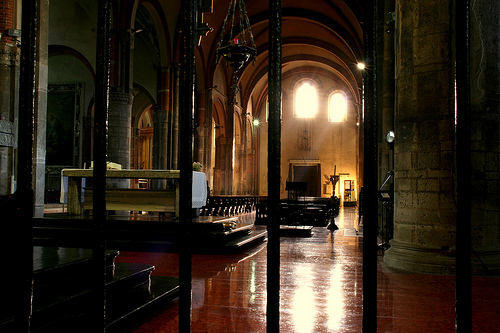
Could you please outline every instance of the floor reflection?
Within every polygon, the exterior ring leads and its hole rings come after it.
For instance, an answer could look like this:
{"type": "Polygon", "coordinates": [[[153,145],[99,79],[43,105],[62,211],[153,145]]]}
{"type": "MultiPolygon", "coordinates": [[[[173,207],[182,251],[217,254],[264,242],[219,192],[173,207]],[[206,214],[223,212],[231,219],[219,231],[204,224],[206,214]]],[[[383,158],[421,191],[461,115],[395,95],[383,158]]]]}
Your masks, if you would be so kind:
{"type": "MultiPolygon", "coordinates": [[[[341,209],[336,222],[340,229],[332,232],[325,228],[313,228],[313,237],[281,237],[281,270],[280,331],[290,333],[315,332],[362,332],[362,236],[355,231],[359,216],[354,208],[341,209]]],[[[193,255],[193,297],[192,332],[266,332],[266,243],[238,255],[193,255]]],[[[430,275],[395,273],[379,265],[378,278],[378,332],[437,332],[441,333],[454,332],[454,277],[430,275]]],[[[475,280],[474,309],[475,332],[494,332],[500,327],[497,312],[499,305],[500,278],[479,278],[475,280]]],[[[178,332],[178,304],[174,302],[144,323],[130,329],[128,333],[163,332],[178,332]]],[[[156,266],[155,274],[166,275],[178,274],[178,256],[173,254],[141,254],[124,252],[118,257],[121,261],[146,260],[156,266]]]]}

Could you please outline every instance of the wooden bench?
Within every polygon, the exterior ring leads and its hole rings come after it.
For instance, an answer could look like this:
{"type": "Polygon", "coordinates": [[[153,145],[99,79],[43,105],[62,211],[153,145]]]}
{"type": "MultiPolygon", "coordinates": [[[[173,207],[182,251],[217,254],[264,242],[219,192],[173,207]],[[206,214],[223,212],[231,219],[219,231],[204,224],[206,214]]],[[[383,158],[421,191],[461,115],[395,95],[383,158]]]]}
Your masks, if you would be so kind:
{"type": "MultiPolygon", "coordinates": [[[[299,225],[327,226],[330,217],[339,215],[339,199],[336,197],[310,197],[302,196],[295,199],[281,199],[278,209],[279,218],[281,224],[290,225],[288,224],[299,225]]],[[[257,205],[256,218],[256,224],[267,224],[268,211],[267,200],[260,200],[257,205]]]]}
{"type": "MultiPolygon", "coordinates": [[[[106,173],[106,178],[151,179],[167,179],[176,180],[174,189],[155,190],[139,189],[111,188],[106,188],[106,210],[153,211],[179,213],[179,187],[178,180],[180,176],[180,170],[123,170],[109,169],[106,173]]],[[[93,169],[62,169],[62,177],[68,177],[67,202],[67,210],[69,215],[80,215],[82,212],[82,178],[93,178],[93,169]]],[[[84,205],[85,209],[92,209],[92,204],[93,190],[86,188],[84,195],[84,205]]]]}

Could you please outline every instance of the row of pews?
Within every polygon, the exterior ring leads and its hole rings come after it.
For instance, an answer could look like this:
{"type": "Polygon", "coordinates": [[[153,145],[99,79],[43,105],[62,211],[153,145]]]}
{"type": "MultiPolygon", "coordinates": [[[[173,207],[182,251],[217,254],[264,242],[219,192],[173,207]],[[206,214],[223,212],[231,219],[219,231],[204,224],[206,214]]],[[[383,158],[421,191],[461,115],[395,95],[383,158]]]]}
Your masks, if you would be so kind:
{"type": "MultiPolygon", "coordinates": [[[[280,222],[281,225],[309,226],[324,227],[328,226],[332,219],[339,215],[340,199],[337,197],[311,197],[304,196],[292,199],[281,199],[278,210],[280,222]]],[[[256,219],[255,224],[267,224],[268,210],[267,200],[260,200],[257,205],[256,210],[256,219]]]]}
{"type": "MultiPolygon", "coordinates": [[[[281,199],[279,209],[280,223],[283,225],[305,225],[323,227],[328,225],[332,219],[339,214],[340,200],[338,197],[313,197],[301,196],[301,197],[290,199],[281,199]]],[[[267,223],[268,210],[267,203],[267,197],[263,196],[231,195],[223,195],[219,196],[208,196],[206,205],[200,208],[198,212],[198,216],[229,217],[245,213],[256,212],[255,224],[263,225],[267,223]]]]}
{"type": "Polygon", "coordinates": [[[245,213],[249,213],[255,211],[258,203],[261,200],[266,197],[240,195],[226,195],[222,196],[211,196],[207,197],[207,201],[206,205],[200,208],[199,213],[200,216],[234,216],[245,213]]]}

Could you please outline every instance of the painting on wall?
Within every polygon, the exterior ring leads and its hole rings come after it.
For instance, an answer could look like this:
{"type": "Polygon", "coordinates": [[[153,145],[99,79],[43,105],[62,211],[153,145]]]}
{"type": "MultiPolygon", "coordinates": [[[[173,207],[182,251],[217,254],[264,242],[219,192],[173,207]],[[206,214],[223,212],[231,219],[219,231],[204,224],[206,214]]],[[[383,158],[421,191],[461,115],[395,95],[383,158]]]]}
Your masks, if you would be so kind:
{"type": "Polygon", "coordinates": [[[79,153],[79,129],[81,84],[50,84],[47,99],[47,117],[46,140],[46,166],[77,166],[79,153]]]}
{"type": "Polygon", "coordinates": [[[49,84],[47,98],[46,144],[46,166],[45,201],[48,203],[54,203],[59,202],[60,198],[61,176],[61,169],[75,167],[79,167],[80,161],[80,133],[81,87],[82,85],[78,83],[74,84],[49,84]]]}

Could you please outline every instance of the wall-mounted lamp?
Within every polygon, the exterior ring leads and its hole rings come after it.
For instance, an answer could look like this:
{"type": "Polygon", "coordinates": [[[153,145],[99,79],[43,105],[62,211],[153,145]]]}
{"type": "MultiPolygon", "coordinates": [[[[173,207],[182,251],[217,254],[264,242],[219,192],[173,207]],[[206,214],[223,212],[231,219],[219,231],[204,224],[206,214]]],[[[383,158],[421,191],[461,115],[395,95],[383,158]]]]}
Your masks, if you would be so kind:
{"type": "Polygon", "coordinates": [[[395,22],[396,18],[396,16],[395,12],[388,12],[387,17],[386,25],[387,24],[389,24],[395,22]]]}
{"type": "Polygon", "coordinates": [[[260,120],[258,118],[254,118],[252,121],[252,125],[256,127],[260,126],[260,120]]]}
{"type": "Polygon", "coordinates": [[[356,65],[358,69],[363,70],[366,68],[365,64],[361,62],[360,63],[356,63],[358,64],[356,65]]]}
{"type": "Polygon", "coordinates": [[[386,142],[389,143],[393,143],[395,139],[395,134],[393,130],[391,130],[386,133],[386,142]]]}
{"type": "Polygon", "coordinates": [[[396,17],[395,12],[389,12],[387,16],[387,20],[385,24],[387,25],[387,27],[385,31],[386,33],[390,33],[394,31],[395,21],[396,17]]]}

